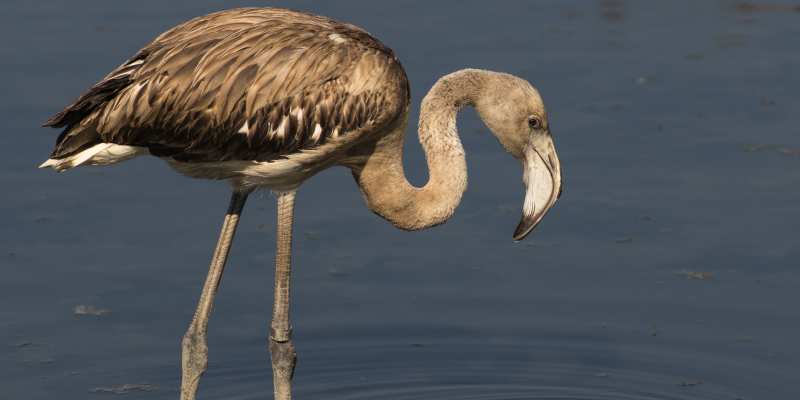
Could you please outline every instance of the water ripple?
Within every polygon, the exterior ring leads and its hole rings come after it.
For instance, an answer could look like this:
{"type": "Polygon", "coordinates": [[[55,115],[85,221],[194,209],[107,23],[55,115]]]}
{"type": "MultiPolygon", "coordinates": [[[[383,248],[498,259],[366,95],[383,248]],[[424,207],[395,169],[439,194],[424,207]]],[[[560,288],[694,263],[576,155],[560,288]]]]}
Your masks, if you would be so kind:
{"type": "MultiPolygon", "coordinates": [[[[301,343],[298,349],[299,357],[293,388],[294,397],[301,399],[388,399],[395,400],[418,399],[472,399],[479,400],[520,399],[609,399],[666,400],[760,398],[782,398],[780,394],[767,390],[781,378],[758,370],[751,361],[724,357],[726,355],[637,345],[606,344],[550,340],[537,343],[491,343],[450,341],[429,345],[395,344],[375,342],[364,344],[340,342],[305,346],[301,343]],[[698,382],[685,386],[680,383],[698,382]]],[[[256,398],[271,390],[268,349],[259,345],[257,349],[239,349],[226,355],[224,375],[233,378],[223,387],[210,382],[204,384],[205,394],[213,397],[220,389],[229,398],[234,384],[239,398],[256,398]]],[[[212,382],[217,372],[208,371],[212,382]]]]}

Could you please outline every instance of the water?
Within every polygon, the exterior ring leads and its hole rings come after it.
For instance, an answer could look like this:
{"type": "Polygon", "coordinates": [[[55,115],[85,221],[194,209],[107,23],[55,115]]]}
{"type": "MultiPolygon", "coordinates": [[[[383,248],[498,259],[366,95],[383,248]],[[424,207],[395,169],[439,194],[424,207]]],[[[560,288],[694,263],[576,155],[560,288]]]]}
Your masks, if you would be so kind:
{"type": "MultiPolygon", "coordinates": [[[[525,242],[514,244],[510,238],[520,216],[523,197],[520,165],[502,150],[470,108],[459,115],[459,129],[467,154],[471,185],[452,221],[441,227],[417,233],[401,232],[370,212],[346,168],[329,170],[308,181],[299,192],[296,218],[291,322],[299,355],[293,392],[299,399],[793,399],[800,388],[798,269],[800,177],[799,82],[800,2],[787,0],[768,3],[599,1],[593,2],[270,2],[339,19],[362,27],[394,49],[412,82],[412,122],[406,150],[407,175],[412,184],[423,185],[427,177],[424,158],[413,134],[420,100],[438,77],[467,66],[508,72],[529,80],[543,95],[564,172],[563,196],[525,242]]],[[[60,174],[36,169],[51,150],[58,131],[37,127],[160,33],[195,16],[253,3],[204,1],[190,3],[11,1],[0,4],[0,119],[1,198],[0,269],[0,398],[110,398],[112,393],[90,390],[134,385],[125,398],[177,398],[180,381],[180,342],[193,313],[230,194],[225,183],[184,179],[155,158],[142,158],[109,167],[84,167],[60,174]],[[72,315],[80,305],[110,310],[106,316],[72,315]]],[[[249,399],[271,397],[271,373],[267,348],[276,221],[273,197],[251,195],[234,244],[208,331],[212,364],[201,383],[198,398],[249,399]]]]}

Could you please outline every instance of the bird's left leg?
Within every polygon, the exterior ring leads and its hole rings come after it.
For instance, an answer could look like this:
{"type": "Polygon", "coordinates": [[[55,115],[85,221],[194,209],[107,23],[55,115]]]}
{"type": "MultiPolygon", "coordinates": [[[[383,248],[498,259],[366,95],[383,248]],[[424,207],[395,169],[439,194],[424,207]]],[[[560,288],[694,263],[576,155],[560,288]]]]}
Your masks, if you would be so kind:
{"type": "Polygon", "coordinates": [[[296,191],[279,193],[278,198],[278,236],[276,254],[276,271],[274,297],[273,316],[271,325],[269,346],[272,360],[275,400],[291,400],[291,383],[296,363],[296,350],[291,338],[292,329],[289,323],[289,314],[291,255],[293,215],[296,191]]]}
{"type": "Polygon", "coordinates": [[[206,332],[209,318],[215,296],[240,216],[246,200],[252,190],[241,191],[234,189],[220,236],[196,313],[188,331],[184,337],[182,362],[183,374],[181,390],[181,400],[194,400],[196,391],[201,377],[207,368],[208,360],[208,348],[206,344],[206,332]]]}

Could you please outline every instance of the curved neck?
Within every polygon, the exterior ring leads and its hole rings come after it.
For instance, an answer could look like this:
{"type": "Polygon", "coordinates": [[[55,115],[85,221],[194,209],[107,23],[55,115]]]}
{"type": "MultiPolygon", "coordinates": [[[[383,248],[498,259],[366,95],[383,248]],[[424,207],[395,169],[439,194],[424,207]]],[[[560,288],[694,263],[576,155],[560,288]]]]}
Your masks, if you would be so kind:
{"type": "Polygon", "coordinates": [[[402,158],[403,141],[407,117],[397,124],[394,130],[380,140],[360,171],[353,171],[370,209],[399,228],[407,230],[418,230],[442,224],[449,219],[460,202],[467,185],[467,171],[464,151],[456,130],[456,116],[460,108],[470,104],[474,106],[485,81],[485,71],[463,70],[443,77],[436,83],[422,102],[419,126],[419,138],[425,153],[429,169],[429,181],[423,188],[416,188],[409,183],[404,175],[402,158]]]}

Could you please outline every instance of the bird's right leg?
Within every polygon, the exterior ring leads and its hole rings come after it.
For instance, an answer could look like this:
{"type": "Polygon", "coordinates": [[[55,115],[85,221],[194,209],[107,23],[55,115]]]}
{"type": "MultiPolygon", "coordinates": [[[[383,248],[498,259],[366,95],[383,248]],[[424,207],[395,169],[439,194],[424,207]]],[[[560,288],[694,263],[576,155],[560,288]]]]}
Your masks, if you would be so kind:
{"type": "Polygon", "coordinates": [[[219,239],[196,313],[190,326],[183,340],[183,346],[182,365],[183,373],[181,391],[181,400],[194,400],[196,391],[201,377],[207,368],[208,360],[208,348],[206,344],[206,332],[209,318],[215,296],[226,261],[227,257],[243,207],[248,196],[253,190],[238,191],[234,189],[219,239]]]}

